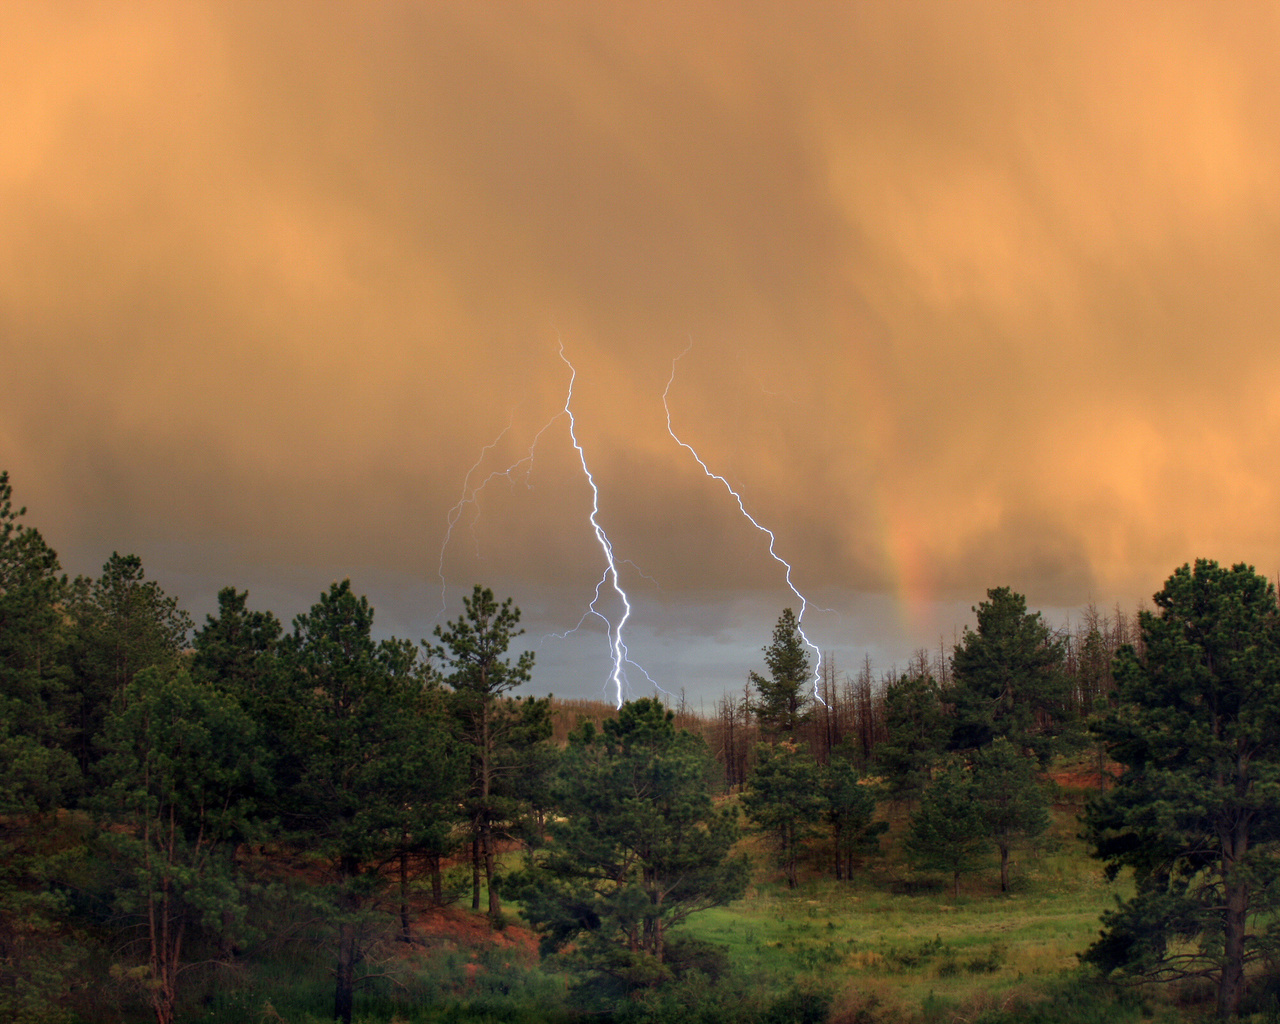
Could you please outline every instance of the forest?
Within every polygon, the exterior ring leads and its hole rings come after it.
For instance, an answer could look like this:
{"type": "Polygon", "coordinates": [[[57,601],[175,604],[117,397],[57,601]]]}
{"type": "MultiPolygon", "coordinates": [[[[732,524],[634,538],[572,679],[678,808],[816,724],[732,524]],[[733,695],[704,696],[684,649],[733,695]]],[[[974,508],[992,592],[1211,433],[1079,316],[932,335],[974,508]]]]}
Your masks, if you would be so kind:
{"type": "Polygon", "coordinates": [[[0,473],[0,1018],[16,1021],[656,1021],[1177,1020],[1280,1015],[1276,904],[1280,886],[1280,618],[1274,585],[1248,567],[1201,560],[1175,569],[1147,611],[1085,609],[1074,628],[1051,626],[1010,587],[993,587],[975,607],[975,627],[879,676],[868,659],[850,676],[824,657],[818,685],[792,609],[783,609],[740,693],[724,695],[709,711],[662,695],[609,705],[526,695],[534,656],[511,651],[521,633],[519,608],[477,584],[455,617],[424,640],[375,639],[373,607],[344,579],[288,626],[230,586],[200,626],[146,574],[138,556],[112,554],[97,578],[69,578],[0,473]],[[1035,909],[1036,928],[1070,909],[1075,929],[1048,966],[1034,961],[1016,923],[1035,909]]]}

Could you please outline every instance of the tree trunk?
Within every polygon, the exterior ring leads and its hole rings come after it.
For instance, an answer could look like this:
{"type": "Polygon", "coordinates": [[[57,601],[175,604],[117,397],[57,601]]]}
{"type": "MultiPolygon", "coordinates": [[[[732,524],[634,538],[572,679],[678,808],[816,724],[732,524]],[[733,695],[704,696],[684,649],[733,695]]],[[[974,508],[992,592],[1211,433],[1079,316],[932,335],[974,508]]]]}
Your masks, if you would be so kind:
{"type": "Polygon", "coordinates": [[[1223,921],[1223,964],[1217,996],[1217,1010],[1220,1018],[1236,1016],[1245,990],[1245,975],[1246,933],[1249,898],[1249,887],[1237,865],[1247,851],[1248,839],[1243,826],[1239,826],[1228,842],[1223,843],[1221,871],[1226,906],[1223,921]]]}
{"type": "Polygon", "coordinates": [[[472,905],[473,912],[478,912],[480,908],[480,860],[479,833],[477,824],[471,842],[473,886],[472,905]]]}
{"type": "Polygon", "coordinates": [[[334,1019],[345,1024],[351,1024],[353,1013],[356,949],[355,926],[347,921],[339,924],[338,947],[338,960],[335,972],[335,992],[334,1019]]]}
{"type": "Polygon", "coordinates": [[[662,911],[662,894],[659,890],[656,899],[656,909],[654,919],[654,947],[656,960],[660,965],[664,960],[664,941],[662,911]]]}
{"type": "Polygon", "coordinates": [[[999,847],[1001,862],[1000,872],[1001,888],[1001,892],[1008,892],[1009,886],[1008,879],[1009,847],[1005,844],[1000,844],[999,847]]]}
{"type": "Polygon", "coordinates": [[[494,766],[492,762],[494,741],[490,724],[490,709],[487,702],[482,707],[481,738],[481,786],[480,837],[484,863],[485,880],[488,890],[488,913],[491,926],[497,928],[501,921],[501,906],[494,884],[495,868],[490,800],[492,795],[494,766]]]}
{"type": "Polygon", "coordinates": [[[496,927],[501,921],[501,903],[494,884],[495,867],[494,840],[491,824],[486,816],[482,826],[482,843],[486,884],[488,888],[488,914],[492,925],[496,927]]]}
{"type": "Polygon", "coordinates": [[[960,893],[960,871],[954,871],[953,880],[953,898],[957,901],[960,893]]]}
{"type": "Polygon", "coordinates": [[[409,857],[407,849],[402,848],[399,855],[399,875],[401,934],[402,941],[409,944],[412,940],[409,900],[409,874],[408,865],[409,857]]]}
{"type": "Polygon", "coordinates": [[[442,880],[441,859],[438,853],[428,854],[428,864],[431,876],[432,894],[432,906],[439,907],[443,905],[443,891],[442,880]]]}

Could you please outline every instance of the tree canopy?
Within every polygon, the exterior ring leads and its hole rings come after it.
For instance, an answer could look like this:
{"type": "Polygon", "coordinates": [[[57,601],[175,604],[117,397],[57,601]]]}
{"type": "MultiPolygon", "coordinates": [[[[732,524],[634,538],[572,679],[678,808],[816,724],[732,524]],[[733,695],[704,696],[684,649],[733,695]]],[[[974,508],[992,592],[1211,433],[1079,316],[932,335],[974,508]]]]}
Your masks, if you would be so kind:
{"type": "Polygon", "coordinates": [[[696,911],[732,901],[743,893],[748,877],[745,861],[728,855],[738,833],[733,809],[715,809],[706,783],[714,770],[711,756],[702,740],[673,727],[673,715],[653,698],[624,703],[616,720],[606,720],[599,732],[587,721],[573,734],[563,759],[556,792],[563,817],[549,824],[549,845],[537,854],[522,888],[526,916],[543,934],[544,947],[557,950],[573,942],[577,965],[629,985],[650,984],[671,975],[671,929],[696,911]]]}
{"type": "Polygon", "coordinates": [[[967,629],[952,658],[953,684],[944,692],[944,700],[952,705],[953,725],[950,747],[957,750],[971,750],[984,746],[999,736],[1007,737],[1017,748],[1031,750],[1044,765],[1056,750],[1056,740],[1067,726],[1066,687],[1062,669],[1066,647],[1037,613],[1027,613],[1025,597],[1005,586],[988,590],[988,599],[973,609],[977,616],[977,630],[967,629]]]}
{"type": "Polygon", "coordinates": [[[767,677],[753,671],[748,678],[757,695],[752,708],[765,729],[775,733],[793,733],[808,714],[811,698],[804,690],[809,681],[810,665],[798,621],[792,609],[786,607],[775,625],[772,642],[763,648],[765,662],[769,670],[767,677]]]}
{"type": "Polygon", "coordinates": [[[1139,616],[1145,654],[1124,647],[1116,659],[1117,707],[1096,726],[1113,759],[1124,766],[1114,788],[1094,799],[1086,813],[1087,836],[1112,877],[1125,867],[1133,870],[1137,892],[1105,917],[1102,935],[1085,957],[1099,967],[1159,979],[1204,975],[1216,980],[1218,1014],[1229,1017],[1240,1009],[1248,963],[1275,952],[1273,931],[1266,925],[1277,909],[1280,841],[1280,632],[1274,587],[1245,564],[1226,569],[1212,561],[1201,560],[1176,570],[1154,599],[1157,610],[1139,616]]]}

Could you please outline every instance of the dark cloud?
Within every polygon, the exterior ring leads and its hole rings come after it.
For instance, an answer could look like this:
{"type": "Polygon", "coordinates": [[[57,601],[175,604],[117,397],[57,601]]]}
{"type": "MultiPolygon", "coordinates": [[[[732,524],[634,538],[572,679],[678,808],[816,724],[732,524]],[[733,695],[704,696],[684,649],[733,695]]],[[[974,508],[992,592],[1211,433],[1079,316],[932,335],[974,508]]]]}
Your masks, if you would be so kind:
{"type": "Polygon", "coordinates": [[[384,5],[8,5],[0,21],[0,339],[13,374],[0,415],[0,452],[36,522],[80,572],[94,570],[113,548],[135,548],[197,608],[227,581],[282,598],[351,574],[386,599],[386,622],[431,625],[441,566],[455,596],[474,579],[504,583],[547,629],[565,627],[601,575],[601,554],[585,521],[592,499],[561,414],[573,360],[578,437],[598,478],[600,514],[644,597],[651,655],[674,667],[758,647],[790,594],[764,540],[668,434],[661,398],[671,373],[671,424],[776,532],[797,584],[836,594],[824,644],[904,651],[950,626],[941,620],[1004,582],[1061,607],[1149,595],[1174,565],[1199,555],[1280,565],[1273,530],[1280,490],[1269,472],[1279,420],[1272,270],[1280,253],[1280,72],[1266,43],[1278,26],[1267,7],[1193,4],[952,4],[687,9],[638,4],[384,5]],[[481,453],[478,480],[518,463],[547,421],[531,472],[493,479],[442,550],[447,519],[481,453]]]}

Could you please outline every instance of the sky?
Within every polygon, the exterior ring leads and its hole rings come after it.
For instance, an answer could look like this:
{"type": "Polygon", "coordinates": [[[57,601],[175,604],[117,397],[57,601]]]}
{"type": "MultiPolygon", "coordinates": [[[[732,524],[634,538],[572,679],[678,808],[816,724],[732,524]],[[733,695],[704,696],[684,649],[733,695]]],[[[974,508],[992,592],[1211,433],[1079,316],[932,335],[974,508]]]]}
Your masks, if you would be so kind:
{"type": "MultiPolygon", "coordinates": [[[[519,605],[538,662],[530,692],[613,699],[611,648],[602,620],[585,614],[606,563],[589,516],[607,533],[632,610],[623,639],[659,687],[710,703],[758,669],[780,610],[806,602],[805,631],[842,671],[903,665],[917,647],[949,650],[989,587],[1011,586],[1059,625],[1088,605],[1134,609],[1179,565],[1200,556],[1280,571],[1280,347],[1274,339],[1280,292],[1280,12],[1273,4],[1204,2],[618,3],[566,0],[503,3],[13,2],[0,6],[0,468],[69,573],[96,574],[112,551],[129,552],[200,621],[230,584],[287,622],[342,577],[376,605],[378,630],[418,639],[457,615],[476,582],[519,605]],[[775,539],[798,595],[727,488],[775,539]]],[[[606,580],[599,607],[616,623],[623,607],[606,580]]],[[[625,682],[636,697],[654,689],[633,665],[625,682]]]]}

